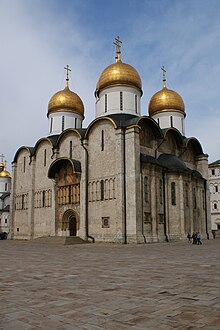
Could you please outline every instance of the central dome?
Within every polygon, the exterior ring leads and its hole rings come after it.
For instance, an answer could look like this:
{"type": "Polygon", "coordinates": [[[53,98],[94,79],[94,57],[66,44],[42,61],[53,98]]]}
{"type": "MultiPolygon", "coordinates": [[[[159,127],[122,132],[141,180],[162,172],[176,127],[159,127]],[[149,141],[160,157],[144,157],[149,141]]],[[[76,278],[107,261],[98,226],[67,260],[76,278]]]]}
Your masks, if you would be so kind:
{"type": "Polygon", "coordinates": [[[104,88],[113,86],[118,85],[125,85],[135,87],[139,89],[140,89],[142,95],[142,84],[141,79],[138,73],[131,65],[123,63],[124,62],[118,61],[116,63],[112,64],[105,69],[102,73],[100,77],[96,86],[96,90],[95,95],[99,95],[100,90],[104,88]]]}
{"type": "Polygon", "coordinates": [[[82,101],[80,97],[75,93],[70,90],[67,83],[65,88],[62,90],[54,94],[50,100],[48,106],[48,112],[47,117],[50,113],[55,112],[65,111],[70,112],[77,113],[84,117],[84,106],[82,101]]]}
{"type": "Polygon", "coordinates": [[[150,101],[148,110],[150,116],[157,114],[159,112],[176,111],[181,112],[185,114],[185,106],[183,101],[180,95],[176,92],[172,90],[167,89],[166,85],[164,83],[164,86],[162,90],[155,93],[152,97],[150,101]]]}

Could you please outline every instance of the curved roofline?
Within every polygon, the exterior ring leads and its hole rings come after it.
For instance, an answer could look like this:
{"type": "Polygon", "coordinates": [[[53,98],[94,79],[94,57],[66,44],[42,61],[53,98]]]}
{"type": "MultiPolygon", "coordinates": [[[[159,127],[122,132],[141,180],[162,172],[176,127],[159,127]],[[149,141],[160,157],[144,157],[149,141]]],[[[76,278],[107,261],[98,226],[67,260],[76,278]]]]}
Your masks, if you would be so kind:
{"type": "Polygon", "coordinates": [[[88,127],[87,127],[84,137],[86,139],[88,135],[90,130],[94,124],[95,124],[99,121],[104,120],[109,120],[113,125],[115,129],[119,127],[117,126],[116,122],[113,119],[108,117],[109,116],[102,116],[104,117],[99,117],[92,121],[88,127]]]}
{"type": "Polygon", "coordinates": [[[68,128],[62,132],[59,136],[57,140],[57,141],[56,145],[58,146],[61,141],[66,134],[72,131],[73,132],[77,133],[77,134],[81,140],[83,137],[82,135],[77,129],[73,128],[68,128]]]}
{"type": "Polygon", "coordinates": [[[36,152],[39,146],[43,141],[47,141],[48,142],[53,146],[53,144],[51,140],[47,137],[42,137],[44,138],[41,138],[36,142],[34,147],[33,150],[32,154],[35,155],[36,152]]]}
{"type": "Polygon", "coordinates": [[[14,158],[12,162],[12,164],[17,162],[17,159],[20,152],[25,149],[29,152],[30,156],[32,156],[34,148],[33,147],[21,146],[16,152],[14,158]]]}
{"type": "Polygon", "coordinates": [[[52,179],[54,178],[53,175],[52,170],[55,164],[59,162],[66,161],[71,163],[72,169],[73,169],[75,173],[81,173],[81,165],[80,161],[73,159],[71,159],[67,157],[61,157],[55,160],[51,163],[49,168],[48,171],[48,178],[52,179]]]}
{"type": "Polygon", "coordinates": [[[196,151],[198,151],[197,155],[205,154],[204,153],[202,147],[199,141],[194,137],[188,137],[190,138],[186,138],[184,142],[186,148],[188,148],[188,145],[191,141],[195,146],[196,151]]]}
{"type": "Polygon", "coordinates": [[[164,135],[161,129],[157,123],[154,119],[148,116],[142,116],[138,118],[137,122],[138,126],[140,121],[144,121],[149,122],[155,133],[158,133],[157,136],[158,137],[164,138],[164,135]]]}

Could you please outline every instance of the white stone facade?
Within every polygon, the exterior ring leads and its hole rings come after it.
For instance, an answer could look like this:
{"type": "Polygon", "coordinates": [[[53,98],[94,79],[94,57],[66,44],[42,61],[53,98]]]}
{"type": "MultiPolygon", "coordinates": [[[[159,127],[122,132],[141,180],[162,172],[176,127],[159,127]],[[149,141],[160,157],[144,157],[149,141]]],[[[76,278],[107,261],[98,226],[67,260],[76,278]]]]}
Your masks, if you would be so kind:
{"type": "Polygon", "coordinates": [[[209,164],[209,178],[210,198],[211,218],[211,229],[214,231],[219,231],[220,233],[220,160],[209,164]]]}
{"type": "Polygon", "coordinates": [[[176,128],[184,137],[185,134],[185,130],[184,113],[172,111],[163,111],[165,112],[161,112],[154,115],[152,117],[158,124],[161,128],[162,129],[164,129],[170,127],[176,128]]]}

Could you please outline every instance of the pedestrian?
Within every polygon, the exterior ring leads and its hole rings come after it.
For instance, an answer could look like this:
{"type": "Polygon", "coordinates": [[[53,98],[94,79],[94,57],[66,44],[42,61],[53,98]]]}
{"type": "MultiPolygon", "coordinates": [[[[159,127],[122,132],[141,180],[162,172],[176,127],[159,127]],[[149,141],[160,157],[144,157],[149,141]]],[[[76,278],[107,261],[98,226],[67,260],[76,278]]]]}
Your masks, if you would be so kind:
{"type": "Polygon", "coordinates": [[[196,237],[196,242],[199,246],[200,245],[202,244],[201,240],[201,236],[199,232],[197,232],[196,237]]]}
{"type": "Polygon", "coordinates": [[[192,236],[192,241],[193,239],[192,244],[196,244],[196,235],[193,231],[192,236]]]}
{"type": "Polygon", "coordinates": [[[187,236],[188,240],[188,243],[192,242],[191,241],[191,236],[189,232],[188,232],[187,236]]]}

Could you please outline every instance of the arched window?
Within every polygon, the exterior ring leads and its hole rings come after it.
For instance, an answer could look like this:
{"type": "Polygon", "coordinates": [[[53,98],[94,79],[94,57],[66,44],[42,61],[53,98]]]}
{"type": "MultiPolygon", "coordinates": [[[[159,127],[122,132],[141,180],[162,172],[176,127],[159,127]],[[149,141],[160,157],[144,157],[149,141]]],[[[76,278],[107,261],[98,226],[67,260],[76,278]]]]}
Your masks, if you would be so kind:
{"type": "Polygon", "coordinates": [[[146,175],[144,178],[144,201],[147,202],[148,202],[148,178],[146,175]]]}
{"type": "Polygon", "coordinates": [[[170,124],[172,128],[173,126],[173,116],[171,116],[170,119],[170,124]]]}
{"type": "Polygon", "coordinates": [[[107,94],[105,94],[105,112],[107,112],[107,94]]]}
{"type": "Polygon", "coordinates": [[[120,92],[120,110],[123,111],[123,94],[124,93],[120,92]]]}
{"type": "Polygon", "coordinates": [[[101,197],[100,195],[101,198],[100,198],[102,202],[104,199],[104,180],[101,180],[100,185],[100,189],[101,195],[100,193],[101,197]]]}
{"type": "Polygon", "coordinates": [[[77,118],[75,118],[75,128],[77,128],[77,118]]]}
{"type": "Polygon", "coordinates": [[[53,120],[53,118],[51,118],[50,123],[50,134],[52,132],[53,120]]]}
{"type": "Polygon", "coordinates": [[[160,121],[158,117],[157,119],[158,125],[160,125],[160,121]]]}
{"type": "Polygon", "coordinates": [[[185,186],[185,201],[187,208],[189,205],[189,199],[188,196],[189,198],[188,193],[188,183],[186,183],[185,186]]]}
{"type": "Polygon", "coordinates": [[[195,210],[197,207],[196,194],[196,188],[193,188],[193,206],[195,210]]]}
{"type": "Polygon", "coordinates": [[[135,95],[135,112],[138,113],[137,100],[137,95],[135,95]]]}
{"type": "Polygon", "coordinates": [[[171,182],[171,201],[172,205],[176,205],[176,189],[175,182],[171,182]]]}
{"type": "Polygon", "coordinates": [[[44,149],[44,168],[46,165],[46,149],[44,149]]]}
{"type": "Polygon", "coordinates": [[[217,210],[217,203],[214,203],[214,209],[217,210]]]}
{"type": "Polygon", "coordinates": [[[159,196],[160,204],[163,204],[163,184],[161,178],[159,181],[159,196]]]}
{"type": "Polygon", "coordinates": [[[104,130],[102,130],[101,133],[101,151],[104,151],[104,130]]]}
{"type": "Polygon", "coordinates": [[[64,124],[65,124],[64,120],[64,116],[62,116],[62,132],[64,129],[64,124]]]}
{"type": "Polygon", "coordinates": [[[72,141],[70,141],[70,147],[69,145],[70,149],[69,152],[69,156],[72,160],[72,141]]]}

